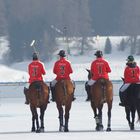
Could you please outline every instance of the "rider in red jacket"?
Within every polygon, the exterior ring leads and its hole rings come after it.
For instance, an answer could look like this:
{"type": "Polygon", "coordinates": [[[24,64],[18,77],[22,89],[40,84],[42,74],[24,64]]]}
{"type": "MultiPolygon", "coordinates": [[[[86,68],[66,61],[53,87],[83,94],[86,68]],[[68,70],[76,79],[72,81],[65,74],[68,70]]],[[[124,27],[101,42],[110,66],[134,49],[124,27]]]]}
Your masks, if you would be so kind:
{"type": "MultiPolygon", "coordinates": [[[[40,61],[39,61],[37,53],[33,53],[33,60],[28,66],[29,81],[30,85],[32,82],[39,81],[43,81],[43,77],[41,76],[46,74],[44,64],[40,61]]],[[[25,98],[26,98],[25,104],[29,104],[28,96],[29,95],[25,94],[25,98]]],[[[28,90],[28,88],[24,88],[24,90],[28,90]]]]}
{"type": "Polygon", "coordinates": [[[69,76],[72,72],[73,74],[73,71],[71,65],[69,61],[65,59],[66,55],[64,50],[59,50],[61,51],[57,54],[61,57],[60,58],[59,60],[55,62],[53,70],[53,73],[56,74],[56,77],[54,81],[52,81],[52,86],[56,86],[55,85],[57,81],[63,79],[70,80],[70,76],[69,76]]]}
{"type": "Polygon", "coordinates": [[[126,92],[126,90],[130,85],[131,84],[133,83],[140,84],[140,68],[139,68],[134,60],[134,58],[131,54],[130,56],[128,56],[125,70],[124,71],[124,83],[120,89],[119,95],[120,97],[121,103],[119,103],[120,106],[124,106],[125,102],[124,104],[125,101],[124,101],[126,98],[125,90],[126,92]]]}
{"type": "MultiPolygon", "coordinates": [[[[60,57],[60,59],[59,60],[55,62],[53,70],[53,73],[56,74],[56,77],[50,84],[51,89],[52,93],[52,101],[56,100],[54,98],[55,83],[56,85],[57,81],[62,79],[71,80],[70,76],[71,72],[72,74],[73,72],[71,65],[69,61],[65,59],[66,55],[64,50],[60,50],[58,54],[60,57]]],[[[75,99],[74,97],[73,99],[75,99]]],[[[74,86],[75,88],[75,85],[74,86]]]]}
{"type": "Polygon", "coordinates": [[[39,62],[38,57],[36,53],[34,53],[33,56],[33,61],[29,64],[28,68],[29,78],[29,82],[30,84],[35,81],[43,81],[43,79],[42,75],[45,75],[46,74],[44,65],[40,60],[39,62]]]}
{"type": "Polygon", "coordinates": [[[61,53],[60,56],[60,60],[59,60],[55,63],[53,71],[55,75],[56,74],[57,75],[56,80],[58,80],[65,79],[70,80],[70,76],[69,76],[72,72],[73,74],[73,70],[72,70],[70,62],[65,59],[65,58],[61,56],[61,53]]]}
{"type": "Polygon", "coordinates": [[[93,61],[91,65],[91,69],[92,77],[89,81],[88,83],[90,86],[94,84],[96,81],[97,80],[101,78],[109,79],[108,73],[112,72],[111,71],[110,67],[107,61],[103,58],[103,54],[102,51],[97,51],[95,54],[97,58],[95,58],[97,59],[93,61]]]}

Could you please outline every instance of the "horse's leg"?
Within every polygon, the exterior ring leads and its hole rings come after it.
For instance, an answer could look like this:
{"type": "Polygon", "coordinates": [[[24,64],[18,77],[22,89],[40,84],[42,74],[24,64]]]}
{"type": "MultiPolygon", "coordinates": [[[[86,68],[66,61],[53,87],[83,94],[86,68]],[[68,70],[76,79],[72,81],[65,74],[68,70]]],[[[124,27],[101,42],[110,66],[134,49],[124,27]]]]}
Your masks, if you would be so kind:
{"type": "Polygon", "coordinates": [[[95,128],[97,131],[99,123],[99,118],[97,112],[97,110],[93,101],[91,101],[91,106],[93,111],[96,124],[96,128],[95,128]]]}
{"type": "Polygon", "coordinates": [[[35,132],[35,129],[37,133],[38,132],[39,126],[38,118],[37,109],[35,107],[31,106],[30,107],[32,114],[32,127],[31,131],[34,132],[35,132]],[[37,131],[35,128],[35,120],[36,121],[37,131]]]}
{"type": "Polygon", "coordinates": [[[40,119],[41,123],[40,130],[42,132],[44,132],[44,116],[46,108],[45,106],[41,106],[40,111],[40,119]]]}
{"type": "Polygon", "coordinates": [[[128,122],[129,128],[131,126],[130,115],[130,108],[126,107],[125,106],[126,118],[128,122]]]}
{"type": "Polygon", "coordinates": [[[95,119],[96,121],[96,130],[98,131],[102,131],[103,130],[102,117],[102,110],[103,106],[102,104],[99,108],[98,106],[98,114],[95,119]]]}
{"type": "Polygon", "coordinates": [[[63,120],[63,108],[61,104],[57,104],[57,108],[59,113],[59,122],[60,126],[59,124],[59,130],[60,132],[64,131],[63,120]]]}
{"type": "Polygon", "coordinates": [[[32,127],[31,132],[35,132],[35,117],[32,113],[32,127]]]}
{"type": "Polygon", "coordinates": [[[108,113],[107,111],[108,117],[107,127],[106,131],[111,131],[111,115],[112,105],[112,101],[111,101],[109,102],[108,103],[108,113]]]}
{"type": "Polygon", "coordinates": [[[36,122],[36,128],[37,126],[36,132],[39,133],[40,131],[38,118],[37,108],[34,107],[34,116],[33,117],[36,122]]]}
{"type": "Polygon", "coordinates": [[[131,107],[131,111],[132,121],[130,126],[130,130],[134,130],[134,126],[135,118],[135,114],[136,110],[134,106],[132,109],[131,107]]]}
{"type": "Polygon", "coordinates": [[[140,99],[136,99],[136,108],[138,116],[138,120],[136,121],[140,122],[140,99]]]}
{"type": "Polygon", "coordinates": [[[66,105],[65,108],[65,124],[64,131],[67,132],[69,131],[68,126],[69,116],[69,112],[71,108],[71,103],[70,103],[66,105]]]}
{"type": "Polygon", "coordinates": [[[91,106],[94,113],[94,118],[96,118],[97,114],[97,110],[96,109],[93,101],[91,101],[91,106]]]}

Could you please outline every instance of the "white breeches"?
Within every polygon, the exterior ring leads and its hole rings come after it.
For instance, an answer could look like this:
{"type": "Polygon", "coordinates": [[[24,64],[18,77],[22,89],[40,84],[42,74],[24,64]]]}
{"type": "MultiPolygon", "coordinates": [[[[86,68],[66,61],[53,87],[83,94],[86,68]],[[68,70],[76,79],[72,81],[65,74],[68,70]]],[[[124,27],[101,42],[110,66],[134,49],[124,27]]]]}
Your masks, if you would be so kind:
{"type": "Polygon", "coordinates": [[[96,82],[95,80],[91,79],[88,81],[88,85],[91,86],[96,82]]]}
{"type": "MultiPolygon", "coordinates": [[[[123,92],[129,87],[131,83],[126,83],[123,85],[122,86],[120,89],[121,92],[123,92]]],[[[140,82],[138,82],[135,84],[140,84],[140,82]]]]}
{"type": "Polygon", "coordinates": [[[126,83],[123,85],[122,86],[120,89],[120,92],[123,92],[124,91],[129,87],[130,83],[126,83]]]}
{"type": "Polygon", "coordinates": [[[54,87],[57,82],[57,80],[55,78],[51,83],[51,87],[54,87]]]}

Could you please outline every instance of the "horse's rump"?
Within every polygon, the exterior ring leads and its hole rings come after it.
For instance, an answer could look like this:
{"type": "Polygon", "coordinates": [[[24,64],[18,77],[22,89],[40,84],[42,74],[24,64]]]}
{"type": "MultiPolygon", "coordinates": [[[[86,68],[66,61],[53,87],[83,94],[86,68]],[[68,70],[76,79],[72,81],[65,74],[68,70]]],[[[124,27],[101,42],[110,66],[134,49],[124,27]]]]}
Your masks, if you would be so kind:
{"type": "Polygon", "coordinates": [[[69,103],[69,101],[72,101],[74,91],[74,87],[72,81],[70,80],[60,80],[56,83],[55,88],[55,96],[56,102],[60,102],[64,105],[67,103],[69,103]]]}
{"type": "Polygon", "coordinates": [[[112,101],[113,99],[113,87],[112,82],[106,79],[102,78],[100,79],[98,79],[91,88],[91,96],[93,97],[92,100],[92,101],[96,103],[95,104],[99,105],[97,104],[103,104],[101,103],[112,101]]]}
{"type": "Polygon", "coordinates": [[[34,106],[40,107],[40,106],[48,103],[49,93],[49,89],[47,85],[47,84],[42,81],[36,81],[32,83],[29,87],[29,96],[30,104],[34,106]]]}
{"type": "Polygon", "coordinates": [[[138,84],[134,83],[130,85],[124,92],[124,93],[121,94],[126,94],[126,101],[125,99],[126,102],[125,103],[127,106],[136,105],[137,102],[140,102],[140,84],[138,84]]]}

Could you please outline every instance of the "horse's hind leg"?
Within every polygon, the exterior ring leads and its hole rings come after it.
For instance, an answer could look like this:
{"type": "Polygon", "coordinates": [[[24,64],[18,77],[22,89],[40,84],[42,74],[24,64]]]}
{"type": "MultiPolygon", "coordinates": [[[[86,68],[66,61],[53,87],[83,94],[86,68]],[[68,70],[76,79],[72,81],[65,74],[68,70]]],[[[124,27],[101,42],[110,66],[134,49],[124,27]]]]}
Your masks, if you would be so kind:
{"type": "Polygon", "coordinates": [[[69,116],[69,112],[71,108],[71,103],[65,106],[65,124],[64,131],[67,132],[69,131],[68,126],[69,116]]]}
{"type": "Polygon", "coordinates": [[[57,105],[57,107],[59,114],[59,130],[60,132],[64,131],[63,120],[63,109],[61,105],[57,105]]]}
{"type": "Polygon", "coordinates": [[[34,107],[30,107],[32,114],[32,127],[31,131],[34,132],[36,132],[34,131],[38,132],[39,128],[39,123],[38,118],[37,109],[34,107]],[[37,129],[36,131],[35,125],[35,120],[36,122],[37,129]]]}
{"type": "Polygon", "coordinates": [[[134,130],[134,126],[135,116],[136,109],[135,111],[134,107],[131,111],[132,121],[130,125],[130,130],[134,130]]]}
{"type": "Polygon", "coordinates": [[[96,122],[96,130],[98,131],[102,131],[103,130],[102,117],[102,109],[103,105],[101,105],[98,109],[98,114],[95,118],[96,122]]]}
{"type": "Polygon", "coordinates": [[[112,104],[112,100],[109,104],[108,102],[108,113],[107,111],[108,116],[108,120],[107,127],[106,131],[111,131],[111,116],[112,104]]]}
{"type": "Polygon", "coordinates": [[[44,132],[44,117],[46,106],[45,108],[44,106],[40,108],[40,119],[41,123],[40,130],[42,132],[44,132]]]}
{"type": "Polygon", "coordinates": [[[130,115],[130,108],[126,107],[125,106],[126,118],[128,122],[129,128],[131,126],[130,115]]]}

